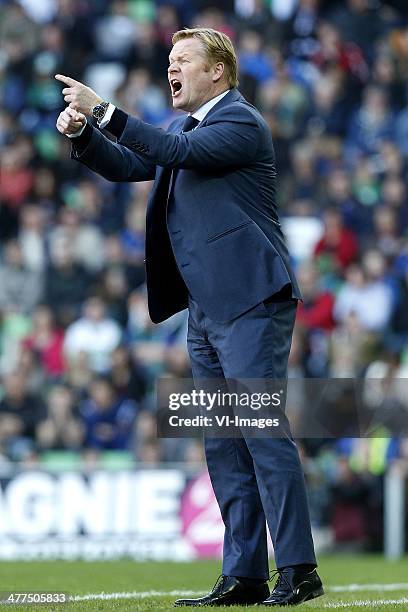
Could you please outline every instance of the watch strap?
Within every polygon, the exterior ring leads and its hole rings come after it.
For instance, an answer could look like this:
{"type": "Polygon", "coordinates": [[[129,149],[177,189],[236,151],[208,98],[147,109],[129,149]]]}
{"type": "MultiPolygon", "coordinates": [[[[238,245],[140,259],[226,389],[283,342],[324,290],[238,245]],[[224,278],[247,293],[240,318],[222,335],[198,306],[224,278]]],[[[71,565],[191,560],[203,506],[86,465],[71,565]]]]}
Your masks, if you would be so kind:
{"type": "Polygon", "coordinates": [[[103,101],[93,107],[92,110],[92,117],[98,121],[98,123],[103,120],[104,117],[109,106],[109,102],[103,101]],[[101,117],[96,116],[95,111],[95,109],[98,107],[103,107],[104,111],[104,115],[101,117]]]}

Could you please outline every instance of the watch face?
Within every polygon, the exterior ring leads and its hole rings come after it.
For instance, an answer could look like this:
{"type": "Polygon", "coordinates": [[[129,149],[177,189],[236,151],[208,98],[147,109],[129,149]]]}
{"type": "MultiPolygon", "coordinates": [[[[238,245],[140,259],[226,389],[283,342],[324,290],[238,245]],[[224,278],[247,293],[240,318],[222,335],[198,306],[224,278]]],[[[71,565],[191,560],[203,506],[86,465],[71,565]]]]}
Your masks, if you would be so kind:
{"type": "Polygon", "coordinates": [[[93,107],[92,112],[93,117],[99,120],[103,119],[104,116],[106,112],[106,108],[102,105],[95,105],[97,106],[93,107]]]}

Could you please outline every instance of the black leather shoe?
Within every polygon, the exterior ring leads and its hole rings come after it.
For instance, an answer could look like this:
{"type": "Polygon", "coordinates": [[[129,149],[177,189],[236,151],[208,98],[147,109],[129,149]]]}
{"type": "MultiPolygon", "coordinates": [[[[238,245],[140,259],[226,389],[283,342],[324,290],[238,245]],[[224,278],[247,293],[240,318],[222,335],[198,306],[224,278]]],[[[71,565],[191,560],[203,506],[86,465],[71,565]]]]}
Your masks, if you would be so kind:
{"type": "Polygon", "coordinates": [[[173,604],[177,607],[186,606],[218,606],[241,605],[249,605],[259,603],[268,597],[270,592],[266,581],[263,583],[250,585],[244,584],[239,578],[222,575],[218,579],[211,592],[205,596],[197,599],[179,599],[173,604]]]}
{"type": "Polygon", "coordinates": [[[270,596],[258,605],[275,606],[296,605],[323,595],[324,592],[321,580],[315,569],[310,572],[296,570],[296,567],[288,567],[281,570],[276,570],[279,576],[274,588],[270,596]]]}

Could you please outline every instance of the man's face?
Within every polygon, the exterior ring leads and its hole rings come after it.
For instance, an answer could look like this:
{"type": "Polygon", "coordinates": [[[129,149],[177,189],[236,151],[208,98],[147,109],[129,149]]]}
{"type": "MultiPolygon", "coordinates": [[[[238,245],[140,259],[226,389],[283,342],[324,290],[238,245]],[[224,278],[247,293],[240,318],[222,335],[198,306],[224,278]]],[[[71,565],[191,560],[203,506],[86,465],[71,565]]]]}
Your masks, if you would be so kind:
{"type": "Polygon", "coordinates": [[[219,86],[222,73],[222,64],[211,65],[205,55],[205,50],[201,42],[193,37],[176,42],[171,51],[169,58],[168,80],[171,88],[173,107],[191,113],[195,111],[208,101],[220,93],[219,86]]]}

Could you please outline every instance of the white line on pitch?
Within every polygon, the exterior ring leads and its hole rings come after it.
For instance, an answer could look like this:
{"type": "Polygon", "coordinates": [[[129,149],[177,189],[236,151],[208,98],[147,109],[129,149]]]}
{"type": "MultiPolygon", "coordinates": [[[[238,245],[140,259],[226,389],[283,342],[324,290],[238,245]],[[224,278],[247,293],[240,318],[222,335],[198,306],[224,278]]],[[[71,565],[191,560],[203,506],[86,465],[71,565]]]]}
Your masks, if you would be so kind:
{"type": "MultiPolygon", "coordinates": [[[[70,599],[74,601],[99,600],[131,599],[145,599],[151,597],[196,597],[202,595],[203,591],[182,590],[162,591],[150,590],[148,591],[138,591],[105,593],[97,593],[78,596],[74,596],[70,599]]],[[[331,586],[324,587],[326,592],[338,592],[377,591],[385,591],[408,590],[408,583],[391,583],[385,584],[376,583],[372,584],[355,584],[331,586]]],[[[351,602],[339,603],[327,604],[323,607],[347,607],[351,602]]],[[[354,605],[368,605],[368,603],[352,604],[354,605]]],[[[402,600],[395,600],[404,603],[406,598],[402,600]]]]}
{"type": "Polygon", "coordinates": [[[183,591],[179,590],[167,591],[159,591],[151,590],[149,591],[130,591],[132,592],[101,593],[89,594],[82,596],[75,596],[71,597],[71,601],[101,600],[130,599],[143,599],[151,597],[163,597],[167,596],[172,597],[193,597],[202,595],[203,591],[191,591],[187,590],[183,591]]]}
{"type": "Polygon", "coordinates": [[[369,600],[353,600],[345,602],[329,603],[322,605],[322,607],[327,608],[333,609],[338,608],[349,608],[352,606],[364,607],[368,607],[384,605],[399,605],[408,604],[408,598],[404,597],[399,599],[391,599],[369,600]]]}
{"type": "Polygon", "coordinates": [[[351,584],[347,585],[331,586],[325,587],[325,590],[329,592],[344,592],[367,591],[389,591],[404,590],[408,590],[408,583],[393,583],[377,584],[351,584]]]}

